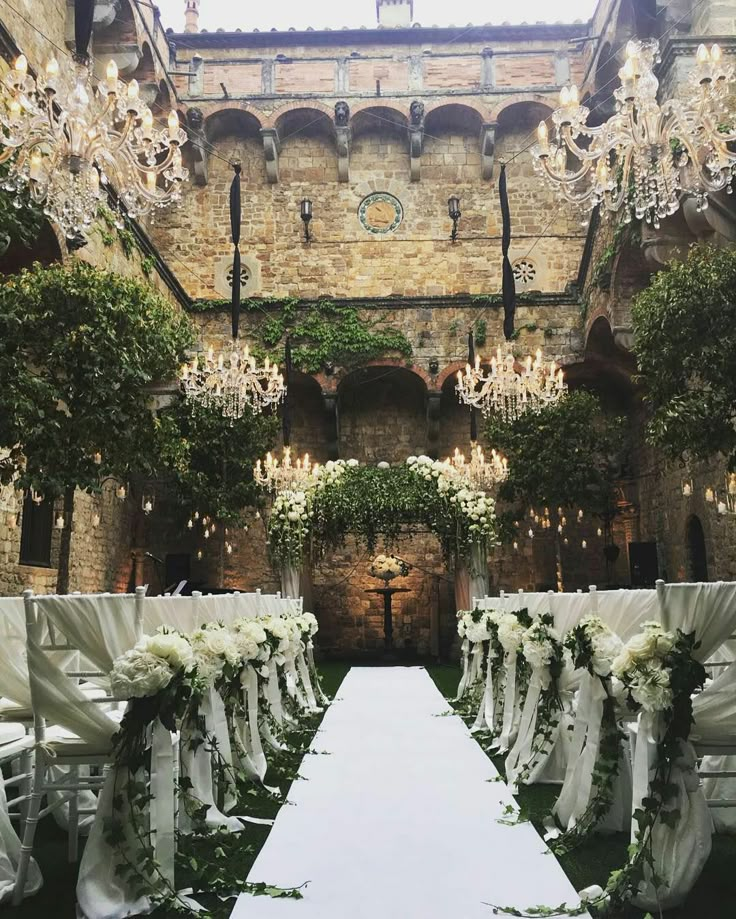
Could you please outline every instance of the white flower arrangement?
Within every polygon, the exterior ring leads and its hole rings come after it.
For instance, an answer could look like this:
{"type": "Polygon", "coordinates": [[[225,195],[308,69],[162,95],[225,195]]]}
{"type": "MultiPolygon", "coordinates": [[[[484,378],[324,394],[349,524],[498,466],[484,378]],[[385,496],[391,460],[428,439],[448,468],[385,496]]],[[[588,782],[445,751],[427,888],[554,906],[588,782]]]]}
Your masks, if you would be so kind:
{"type": "Polygon", "coordinates": [[[210,685],[222,675],[226,666],[236,667],[243,664],[239,648],[232,631],[218,623],[208,623],[188,635],[195,657],[198,676],[210,685]]]}
{"type": "Polygon", "coordinates": [[[409,565],[403,560],[394,555],[379,554],[372,559],[369,569],[371,575],[386,581],[389,581],[397,577],[405,577],[409,572],[409,565]]]}
{"type": "Polygon", "coordinates": [[[558,655],[560,644],[560,637],[553,627],[542,618],[534,621],[530,627],[524,633],[522,641],[522,649],[525,658],[534,671],[538,672],[547,670],[558,655]]]}
{"type": "Polygon", "coordinates": [[[647,622],[643,624],[641,632],[634,636],[624,645],[612,664],[612,672],[615,678],[621,681],[633,700],[645,710],[652,712],[664,711],[671,706],[673,699],[670,670],[665,666],[664,660],[676,644],[676,637],[673,633],[665,631],[658,622],[647,622]]]}
{"type": "Polygon", "coordinates": [[[417,456],[412,456],[407,459],[407,465],[412,472],[427,481],[434,483],[439,494],[449,502],[458,520],[466,528],[469,541],[496,540],[496,524],[495,501],[484,492],[474,489],[469,480],[458,468],[445,461],[432,460],[429,456],[417,456]]]}
{"type": "Polygon", "coordinates": [[[152,696],[165,689],[176,676],[189,673],[194,670],[196,662],[193,649],[186,637],[174,632],[162,631],[142,638],[134,647],[115,660],[110,676],[112,694],[118,699],[140,698],[152,696]]]}
{"type": "Polygon", "coordinates": [[[504,612],[498,618],[498,638],[506,656],[521,649],[526,629],[515,614],[510,612],[504,612]]]}
{"type": "Polygon", "coordinates": [[[499,614],[495,611],[475,610],[458,611],[458,633],[461,638],[466,638],[472,643],[478,643],[488,641],[493,637],[493,632],[497,624],[499,614]]]}

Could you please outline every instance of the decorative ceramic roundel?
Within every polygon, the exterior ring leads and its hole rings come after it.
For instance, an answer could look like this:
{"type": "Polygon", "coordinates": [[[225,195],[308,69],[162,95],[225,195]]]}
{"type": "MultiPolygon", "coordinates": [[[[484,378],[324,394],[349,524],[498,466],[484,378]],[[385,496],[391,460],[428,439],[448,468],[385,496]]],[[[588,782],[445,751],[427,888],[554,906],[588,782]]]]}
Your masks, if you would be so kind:
{"type": "Polygon", "coordinates": [[[364,198],[359,206],[358,215],[361,224],[368,232],[378,235],[384,235],[395,231],[403,220],[403,210],[400,200],[388,193],[373,193],[364,198]]]}

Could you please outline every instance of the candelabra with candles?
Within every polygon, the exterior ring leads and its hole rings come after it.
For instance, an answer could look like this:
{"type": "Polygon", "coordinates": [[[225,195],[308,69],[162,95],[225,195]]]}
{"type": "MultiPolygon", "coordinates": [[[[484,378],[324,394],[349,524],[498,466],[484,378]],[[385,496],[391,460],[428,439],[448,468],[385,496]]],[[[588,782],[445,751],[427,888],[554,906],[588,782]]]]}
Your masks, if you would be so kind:
{"type": "Polygon", "coordinates": [[[312,463],[308,453],[292,462],[291,448],[285,447],[281,461],[269,452],[263,462],[259,458],[254,469],[254,478],[257,483],[273,494],[289,491],[304,491],[314,484],[319,464],[312,463]]]}
{"type": "Polygon", "coordinates": [[[187,138],[173,109],[165,128],[155,127],[152,111],[141,99],[137,80],[126,84],[118,79],[118,67],[111,59],[104,80],[93,86],[93,65],[87,56],[77,56],[71,66],[61,66],[53,56],[46,65],[44,73],[35,78],[28,73],[28,61],[22,54],[0,82],[0,163],[12,161],[3,188],[16,194],[26,188],[35,202],[43,205],[45,213],[70,239],[85,231],[96,219],[100,203],[107,197],[106,186],[111,182],[130,216],[137,217],[181,199],[181,185],[189,176],[182,164],[181,148],[187,138]]]}
{"type": "Polygon", "coordinates": [[[660,220],[678,210],[682,192],[696,197],[698,210],[707,206],[707,196],[725,188],[731,194],[736,168],[734,109],[728,105],[734,89],[734,68],[725,62],[719,45],[698,47],[695,64],[680,96],[658,103],[659,82],[653,71],[660,59],[658,41],[629,41],[624,65],[619,72],[621,86],[615,90],[616,113],[600,126],[588,125],[589,109],[580,103],[577,86],[562,87],[559,107],[553,114],[553,138],[545,122],[539,123],[538,142],[532,151],[537,167],[566,200],[593,208],[599,205],[614,213],[624,208],[624,220],[643,219],[658,228],[660,220]]]}
{"type": "Polygon", "coordinates": [[[487,459],[480,445],[472,444],[470,451],[469,461],[457,447],[453,456],[445,461],[466,477],[475,488],[484,491],[489,491],[508,478],[508,460],[494,449],[491,450],[491,456],[487,459]]]}
{"type": "Polygon", "coordinates": [[[465,372],[459,371],[457,377],[457,390],[460,402],[473,408],[480,408],[485,416],[497,411],[507,421],[513,421],[529,410],[538,411],[545,406],[557,402],[565,395],[567,388],[562,371],[553,360],[548,364],[543,363],[541,350],[537,351],[534,360],[530,355],[517,371],[514,355],[509,348],[505,353],[499,345],[495,356],[491,359],[488,371],[483,368],[480,355],[476,356],[474,365],[467,364],[465,372]]]}
{"type": "Polygon", "coordinates": [[[277,364],[271,364],[267,357],[262,367],[258,365],[256,359],[246,346],[241,352],[236,347],[228,356],[221,352],[216,358],[214,350],[211,346],[202,360],[195,356],[190,363],[183,366],[180,377],[182,388],[186,397],[208,408],[219,408],[225,418],[240,419],[248,408],[259,414],[266,407],[277,404],[285,398],[286,384],[277,364]]]}

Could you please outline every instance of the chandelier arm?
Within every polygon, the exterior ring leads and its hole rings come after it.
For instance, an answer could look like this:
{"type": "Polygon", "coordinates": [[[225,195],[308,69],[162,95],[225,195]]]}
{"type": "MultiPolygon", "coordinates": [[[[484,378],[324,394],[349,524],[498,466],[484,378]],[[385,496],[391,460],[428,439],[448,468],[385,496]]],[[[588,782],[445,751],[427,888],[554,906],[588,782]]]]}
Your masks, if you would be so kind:
{"type": "Polygon", "coordinates": [[[590,172],[592,165],[592,161],[587,161],[582,164],[580,169],[576,173],[566,172],[562,175],[554,171],[549,163],[550,157],[545,157],[542,159],[543,167],[549,178],[553,180],[556,184],[565,185],[573,185],[583,178],[590,172]]]}
{"type": "MultiPolygon", "coordinates": [[[[573,137],[571,125],[567,125],[562,128],[561,136],[567,147],[574,156],[582,162],[594,162],[600,157],[599,148],[594,144],[588,149],[580,148],[573,137]]],[[[600,139],[603,135],[600,133],[593,138],[595,140],[600,139]]]]}

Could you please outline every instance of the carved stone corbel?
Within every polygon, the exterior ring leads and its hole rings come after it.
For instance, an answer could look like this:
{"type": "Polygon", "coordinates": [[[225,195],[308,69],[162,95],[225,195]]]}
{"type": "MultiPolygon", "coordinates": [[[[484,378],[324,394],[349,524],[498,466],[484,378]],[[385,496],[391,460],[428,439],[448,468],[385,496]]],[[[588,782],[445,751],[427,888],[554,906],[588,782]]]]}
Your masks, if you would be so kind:
{"type": "Polygon", "coordinates": [[[410,106],[409,140],[410,144],[410,175],[412,183],[420,180],[421,174],[421,157],[423,148],[424,126],[424,118],[425,108],[424,103],[418,100],[414,100],[410,106]]]}
{"type": "Polygon", "coordinates": [[[480,137],[481,169],[483,180],[491,180],[493,176],[495,149],[495,138],[497,122],[483,123],[481,130],[480,137]]]}
{"type": "Polygon", "coordinates": [[[344,101],[338,101],[335,105],[335,112],[334,123],[336,135],[336,143],[338,159],[338,181],[345,183],[349,181],[349,173],[350,151],[352,132],[350,125],[350,109],[348,103],[344,101]]]}
{"type": "Polygon", "coordinates": [[[197,107],[188,109],[186,116],[188,132],[192,143],[189,147],[192,155],[193,181],[197,186],[205,186],[208,182],[208,153],[209,145],[207,140],[203,112],[197,107]]]}
{"type": "Polygon", "coordinates": [[[260,131],[263,141],[267,180],[271,184],[276,184],[279,180],[279,164],[280,142],[278,132],[276,128],[262,128],[260,131]]]}

